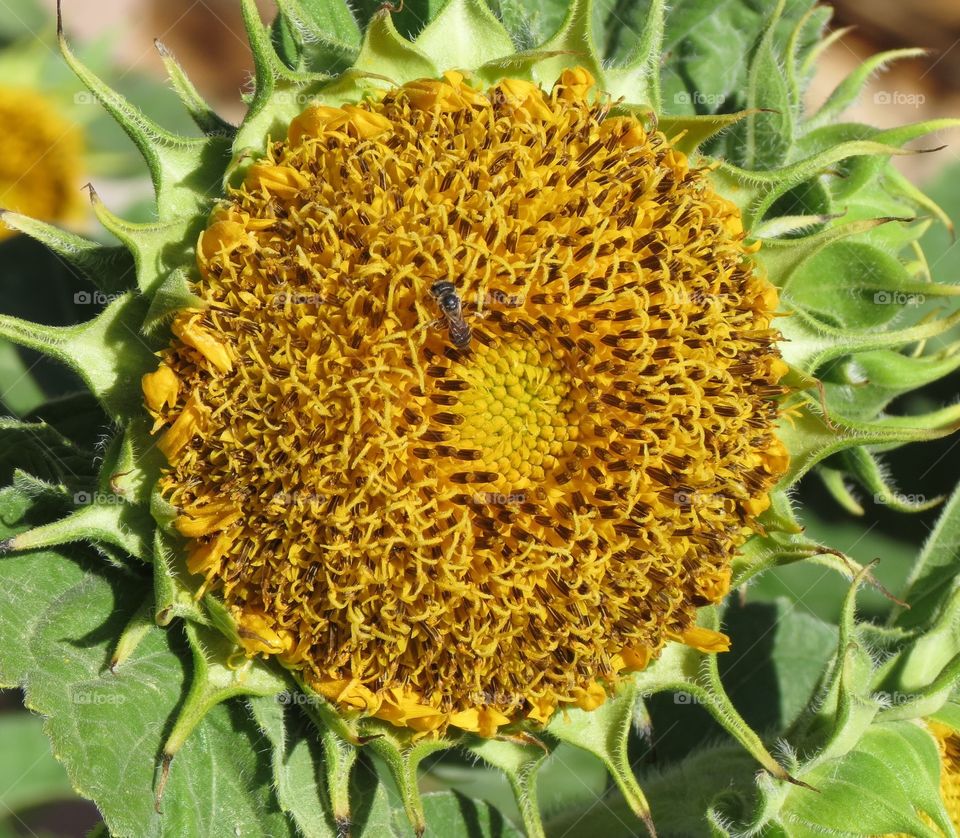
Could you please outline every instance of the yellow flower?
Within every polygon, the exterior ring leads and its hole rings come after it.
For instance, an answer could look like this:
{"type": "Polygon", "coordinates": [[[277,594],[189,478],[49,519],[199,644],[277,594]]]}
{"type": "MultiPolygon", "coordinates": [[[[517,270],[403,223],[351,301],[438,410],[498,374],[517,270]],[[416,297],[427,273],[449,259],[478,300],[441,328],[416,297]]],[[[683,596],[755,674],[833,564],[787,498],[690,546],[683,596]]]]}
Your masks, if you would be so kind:
{"type": "MultiPolygon", "coordinates": [[[[44,220],[66,221],[77,214],[81,208],[79,181],[83,167],[83,142],[81,130],[58,113],[55,105],[33,89],[0,86],[0,207],[44,220]]],[[[0,227],[0,240],[13,235],[13,231],[0,227]]]]}
{"type": "Polygon", "coordinates": [[[604,119],[610,103],[591,100],[593,83],[586,70],[565,73],[551,92],[511,80],[483,93],[452,72],[443,81],[418,81],[358,106],[315,106],[300,115],[213,216],[198,245],[200,310],[180,311],[158,372],[144,380],[147,407],[165,429],[159,445],[170,461],[161,486],[178,511],[177,529],[191,540],[189,566],[227,603],[247,654],[274,655],[342,709],[372,715],[426,734],[452,725],[487,736],[523,717],[545,724],[560,705],[597,708],[623,673],[644,668],[670,639],[714,652],[727,648],[725,636],[695,626],[697,608],[718,601],[729,589],[731,557],[749,534],[788,458],[774,435],[783,371],[771,322],[777,294],[753,265],[736,209],[661,135],[629,117],[604,119]],[[453,340],[430,289],[438,280],[453,283],[473,338],[466,347],[453,340]]]}

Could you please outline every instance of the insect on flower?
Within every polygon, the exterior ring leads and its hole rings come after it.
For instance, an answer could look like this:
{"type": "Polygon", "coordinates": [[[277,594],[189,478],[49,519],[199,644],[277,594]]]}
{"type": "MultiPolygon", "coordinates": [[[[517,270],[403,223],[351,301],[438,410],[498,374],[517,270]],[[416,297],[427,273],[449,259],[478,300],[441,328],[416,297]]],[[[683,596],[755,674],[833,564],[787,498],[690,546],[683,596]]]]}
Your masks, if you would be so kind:
{"type": "Polygon", "coordinates": [[[464,318],[462,303],[452,282],[445,280],[441,280],[432,284],[430,288],[430,294],[436,301],[444,316],[451,340],[458,349],[465,349],[469,347],[472,332],[471,328],[464,318]]]}

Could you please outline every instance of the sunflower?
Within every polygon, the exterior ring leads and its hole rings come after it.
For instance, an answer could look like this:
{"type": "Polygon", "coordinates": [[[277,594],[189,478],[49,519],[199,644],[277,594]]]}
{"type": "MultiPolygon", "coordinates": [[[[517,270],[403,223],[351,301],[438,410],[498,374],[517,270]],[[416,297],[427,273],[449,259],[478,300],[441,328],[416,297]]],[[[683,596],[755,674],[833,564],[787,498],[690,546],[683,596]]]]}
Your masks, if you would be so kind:
{"type": "MultiPolygon", "coordinates": [[[[61,116],[55,104],[30,89],[0,86],[0,204],[5,207],[42,220],[53,221],[69,220],[79,214],[81,207],[79,181],[83,167],[83,136],[78,127],[61,116]]],[[[0,238],[11,235],[12,231],[5,229],[0,232],[0,238]]]]}
{"type": "MultiPolygon", "coordinates": [[[[154,577],[147,603],[121,635],[110,664],[121,672],[156,627],[184,621],[194,678],[167,729],[155,791],[160,808],[193,734],[218,704],[237,696],[302,702],[324,745],[325,805],[341,833],[353,819],[350,769],[359,751],[376,753],[391,770],[413,827],[426,828],[416,766],[430,753],[461,745],[508,774],[528,834],[544,834],[535,796],[536,771],[559,742],[590,751],[606,765],[634,813],[649,822],[649,808],[630,765],[627,736],[649,693],[682,688],[695,697],[782,787],[794,778],[735,709],[719,678],[716,656],[728,648],[719,607],[728,591],[770,567],[809,557],[849,573],[852,563],[803,535],[786,492],[807,472],[819,468],[841,498],[847,478],[882,483],[870,446],[894,446],[948,434],[959,421],[956,407],[909,419],[886,416],[888,402],[954,361],[902,350],[954,327],[958,316],[903,318],[869,300],[874,294],[952,296],[898,257],[917,250],[919,212],[941,213],[888,164],[906,142],[953,123],[932,123],[886,132],[830,122],[853,99],[867,72],[843,84],[822,112],[794,122],[824,17],[814,9],[795,21],[786,47],[778,36],[784,3],[761,25],[742,111],[704,116],[665,103],[659,68],[667,12],[655,1],[635,43],[613,67],[595,49],[590,3],[576,1],[542,44],[476,0],[449,0],[413,41],[398,33],[390,7],[356,18],[341,2],[284,2],[272,30],[264,26],[252,0],[243,1],[257,77],[243,124],[231,127],[210,110],[169,53],[163,52],[175,88],[203,133],[197,138],[169,132],[113,92],[61,43],[67,62],[141,149],[154,181],[158,218],[140,226],[116,216],[92,193],[94,213],[134,258],[137,284],[89,323],[63,330],[0,319],[0,334],[45,352],[76,369],[118,432],[106,449],[93,500],[57,521],[14,532],[1,545],[9,553],[92,540],[116,563],[147,562],[154,577]],[[852,262],[874,265],[868,276],[836,270],[837,305],[823,306],[823,258],[852,262]],[[851,367],[875,369],[887,357],[885,385],[853,387],[851,367]]],[[[286,721],[254,700],[256,722],[273,743],[276,793],[285,816],[308,832],[315,827],[291,789],[286,721]]],[[[83,257],[111,284],[116,250],[90,244],[83,257]]],[[[27,231],[71,259],[54,228],[33,223],[27,231]]]]}
{"type": "Polygon", "coordinates": [[[786,468],[787,455],[774,433],[783,364],[771,323],[778,295],[750,258],[737,208],[711,190],[707,175],[634,117],[604,118],[610,102],[589,100],[594,80],[585,70],[568,70],[550,91],[513,79],[481,92],[453,72],[444,81],[418,81],[357,106],[311,106],[213,214],[199,241],[197,295],[206,306],[177,313],[171,326],[176,341],[144,383],[147,402],[164,432],[157,445],[171,463],[160,484],[189,543],[188,568],[223,596],[248,654],[276,655],[336,704],[424,731],[452,725],[491,736],[502,724],[527,717],[545,723],[559,703],[594,708],[623,673],[644,667],[669,638],[709,650],[725,647],[725,637],[695,626],[696,607],[719,601],[730,584],[730,559],[769,502],[768,491],[786,468]],[[458,348],[437,319],[429,289],[451,280],[473,324],[471,344],[458,348]]]}

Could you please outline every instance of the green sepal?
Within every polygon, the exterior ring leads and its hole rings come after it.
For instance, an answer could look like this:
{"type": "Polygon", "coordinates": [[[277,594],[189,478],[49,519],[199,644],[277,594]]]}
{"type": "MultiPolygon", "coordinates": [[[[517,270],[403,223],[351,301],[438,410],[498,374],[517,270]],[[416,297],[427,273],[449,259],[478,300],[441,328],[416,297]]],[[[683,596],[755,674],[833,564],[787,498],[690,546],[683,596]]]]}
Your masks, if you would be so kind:
{"type": "Polygon", "coordinates": [[[203,133],[209,136],[232,137],[236,131],[236,127],[220,117],[210,105],[205,101],[173,54],[160,40],[156,39],[154,43],[164,65],[174,91],[187,110],[190,116],[203,133]]]}
{"type": "Polygon", "coordinates": [[[463,747],[506,775],[514,795],[527,838],[542,838],[545,834],[537,797],[537,780],[539,770],[550,753],[550,746],[531,734],[522,733],[514,735],[504,733],[496,738],[465,737],[463,747]]]}
{"type": "MultiPolygon", "coordinates": [[[[812,6],[799,20],[790,35],[787,45],[784,67],[790,105],[799,113],[803,104],[803,97],[811,74],[803,69],[804,56],[822,40],[824,30],[829,23],[833,13],[829,7],[812,6]],[[814,47],[802,43],[805,36],[811,37],[814,47]]],[[[802,130],[802,123],[797,129],[802,130]]]]}
{"type": "Polygon", "coordinates": [[[64,230],[45,222],[7,210],[0,210],[0,221],[11,229],[27,235],[43,244],[92,282],[106,294],[122,293],[135,287],[135,265],[127,247],[105,245],[64,230]]]}
{"type": "Polygon", "coordinates": [[[191,585],[188,580],[192,577],[186,567],[185,552],[182,545],[182,540],[157,527],[153,536],[153,570],[155,617],[157,625],[165,628],[176,618],[200,624],[209,624],[210,619],[198,602],[195,596],[196,585],[191,585]]]}
{"type": "Polygon", "coordinates": [[[955,587],[945,597],[943,605],[932,625],[922,634],[915,638],[903,652],[889,681],[911,695],[935,687],[939,690],[946,687],[948,693],[956,683],[958,659],[960,659],[960,590],[955,587]],[[953,670],[951,678],[945,678],[946,672],[953,670]]]}
{"type": "Polygon", "coordinates": [[[814,468],[816,472],[821,479],[826,489],[838,504],[849,514],[859,517],[865,514],[864,508],[853,494],[846,481],[846,472],[841,469],[836,469],[821,465],[814,468]]]}
{"type": "Polygon", "coordinates": [[[742,158],[744,166],[750,169],[772,169],[783,164],[793,143],[795,127],[795,119],[786,79],[780,69],[780,62],[774,40],[777,24],[783,13],[786,0],[778,0],[755,52],[750,61],[746,90],[747,108],[761,111],[742,124],[743,143],[742,158]]]}
{"type": "MultiPolygon", "coordinates": [[[[643,28],[623,65],[605,70],[603,77],[603,89],[615,99],[622,97],[628,102],[648,105],[658,114],[662,109],[662,93],[660,81],[660,67],[664,43],[666,5],[664,0],[651,0],[646,15],[643,28]]],[[[696,143],[697,146],[716,131],[696,143]]]]}
{"type": "Polygon", "coordinates": [[[114,214],[105,206],[92,186],[88,185],[91,203],[96,218],[104,228],[122,242],[132,256],[136,267],[136,283],[140,291],[149,298],[164,281],[170,272],[170,265],[178,265],[191,262],[195,244],[205,223],[205,213],[198,215],[194,212],[165,222],[139,224],[130,222],[114,214]]]}
{"type": "Polygon", "coordinates": [[[905,834],[920,838],[955,838],[956,834],[939,793],[940,763],[936,743],[924,728],[907,721],[872,726],[857,744],[840,758],[826,762],[803,775],[818,792],[792,788],[777,816],[789,836],[832,835],[836,836],[905,834]],[[930,817],[937,826],[931,827],[921,813],[930,817]]]}
{"type": "Polygon", "coordinates": [[[26,421],[0,416],[0,484],[7,485],[17,469],[23,470],[41,479],[66,484],[78,489],[90,485],[92,478],[92,452],[80,447],[52,426],[42,421],[26,421]]]}
{"type": "Polygon", "coordinates": [[[395,727],[387,723],[365,718],[360,724],[364,737],[369,737],[366,746],[383,760],[398,788],[407,820],[418,838],[426,831],[426,819],[423,802],[418,783],[418,768],[423,759],[433,754],[451,747],[452,743],[442,739],[425,738],[415,741],[410,732],[395,727]]]}
{"type": "Polygon", "coordinates": [[[448,0],[441,10],[426,26],[414,41],[415,46],[430,59],[441,72],[450,69],[472,70],[515,54],[514,47],[509,34],[485,4],[479,0],[448,0]]]}
{"type": "Polygon", "coordinates": [[[149,510],[151,496],[165,460],[149,434],[148,421],[145,417],[133,419],[110,443],[104,453],[98,488],[101,494],[108,495],[132,504],[138,504],[149,510]]]}
{"type": "Polygon", "coordinates": [[[152,552],[149,537],[143,534],[148,524],[142,510],[109,496],[103,497],[99,494],[91,495],[85,492],[77,492],[74,496],[75,510],[62,519],[30,529],[0,544],[1,551],[14,551],[33,550],[65,545],[76,542],[85,542],[96,546],[98,542],[112,546],[143,561],[150,561],[152,552]]]}
{"type": "Polygon", "coordinates": [[[70,489],[62,482],[52,482],[40,479],[20,469],[14,468],[12,476],[12,487],[24,496],[33,500],[40,500],[49,501],[56,504],[61,508],[72,501],[73,495],[70,489]]]}
{"type": "Polygon", "coordinates": [[[131,617],[113,648],[108,666],[111,673],[115,674],[118,668],[131,658],[142,641],[156,625],[153,614],[153,600],[148,594],[140,607],[131,617]]]}
{"type": "Polygon", "coordinates": [[[287,127],[292,119],[304,110],[330,76],[320,73],[306,73],[290,70],[276,53],[269,30],[263,25],[255,0],[241,0],[241,10],[253,59],[255,75],[255,88],[246,114],[233,143],[233,159],[224,176],[225,182],[234,182],[241,170],[238,165],[252,155],[260,155],[264,150],[269,140],[285,137],[287,127]]]}
{"type": "Polygon", "coordinates": [[[960,368],[960,344],[952,344],[931,355],[915,355],[893,350],[878,350],[860,353],[836,365],[831,372],[836,374],[838,382],[826,384],[828,404],[850,417],[868,419],[874,416],[897,397],[939,380],[960,368]]]}
{"type": "Polygon", "coordinates": [[[900,329],[863,331],[836,327],[824,322],[802,310],[796,310],[791,316],[781,319],[779,326],[785,340],[781,347],[784,359],[788,363],[812,373],[822,365],[848,354],[900,347],[938,336],[960,324],[960,311],[955,311],[947,317],[933,319],[900,329]]]}
{"type": "MultiPolygon", "coordinates": [[[[738,741],[765,770],[778,779],[791,780],[790,775],[769,752],[756,732],[752,730],[734,706],[720,678],[716,654],[702,652],[680,643],[668,643],[657,659],[644,670],[635,674],[633,678],[641,696],[665,691],[684,692],[704,707],[731,736],[738,741]]],[[[698,623],[713,630],[719,629],[719,613],[715,607],[704,607],[698,613],[698,623]]]]}
{"type": "Polygon", "coordinates": [[[730,128],[737,123],[758,113],[756,110],[745,110],[730,114],[680,115],[657,115],[656,120],[657,128],[670,140],[673,147],[688,155],[694,154],[702,145],[730,128]]]}
{"type": "Polygon", "coordinates": [[[157,334],[165,327],[177,312],[186,309],[205,309],[208,304],[193,292],[187,272],[179,268],[172,271],[156,289],[152,296],[149,307],[142,325],[143,333],[150,336],[157,334]]]}
{"type": "Polygon", "coordinates": [[[160,803],[172,761],[200,722],[214,706],[235,696],[276,696],[286,688],[286,682],[260,661],[248,660],[236,667],[231,664],[240,651],[219,634],[189,622],[184,622],[185,629],[191,652],[193,667],[189,689],[179,710],[173,726],[164,743],[160,776],[157,788],[157,799],[160,803]]]}
{"type": "Polygon", "coordinates": [[[714,186],[723,195],[736,203],[741,209],[744,228],[749,231],[759,223],[777,200],[795,187],[822,174],[837,163],[851,158],[865,156],[887,157],[912,153],[904,151],[897,146],[874,141],[855,140],[837,144],[802,159],[768,171],[753,171],[718,160],[710,176],[714,186]]]}
{"type": "Polygon", "coordinates": [[[907,586],[906,601],[910,604],[910,608],[895,611],[891,617],[891,623],[906,629],[927,625],[939,615],[945,604],[957,591],[957,576],[960,563],[957,546],[960,541],[960,487],[958,487],[948,501],[913,567],[907,586]]]}
{"type": "Polygon", "coordinates": [[[787,239],[763,238],[763,246],[755,258],[765,267],[769,279],[782,291],[788,288],[793,275],[808,261],[830,245],[842,239],[862,234],[884,224],[905,219],[885,218],[876,218],[851,222],[826,228],[806,236],[787,239]]]}
{"type": "Polygon", "coordinates": [[[909,496],[897,490],[886,471],[875,455],[864,447],[855,447],[844,451],[838,458],[844,470],[854,476],[873,496],[875,501],[899,512],[910,513],[920,513],[936,507],[944,500],[942,496],[912,500],[909,496]]]}
{"type": "Polygon", "coordinates": [[[514,54],[492,61],[477,68],[473,73],[474,78],[486,86],[492,86],[504,78],[528,80],[533,80],[533,73],[536,65],[548,58],[555,57],[561,53],[535,50],[514,54]]]}
{"type": "Polygon", "coordinates": [[[332,727],[324,726],[320,732],[323,749],[323,761],[326,789],[334,819],[340,832],[344,831],[342,827],[351,825],[353,818],[351,800],[351,780],[352,770],[359,754],[359,748],[348,740],[341,737],[332,727]]]}
{"type": "Polygon", "coordinates": [[[834,243],[813,256],[792,275],[782,295],[783,305],[789,309],[799,309],[819,321],[842,327],[855,327],[865,330],[876,330],[894,321],[904,312],[916,308],[928,300],[960,296],[960,285],[939,284],[912,277],[904,264],[890,253],[866,242],[849,240],[834,243]],[[831,295],[823,294],[823,277],[830,277],[831,295]]]}
{"type": "Polygon", "coordinates": [[[808,398],[803,398],[792,412],[780,421],[778,436],[791,453],[790,465],[778,484],[779,488],[786,488],[794,484],[812,467],[827,457],[854,446],[884,445],[894,447],[912,442],[929,441],[949,435],[960,425],[960,411],[951,408],[922,416],[900,417],[885,417],[881,420],[866,422],[831,416],[829,422],[808,398]]]}
{"type": "Polygon", "coordinates": [[[925,49],[908,48],[881,52],[866,59],[835,88],[821,107],[804,121],[805,130],[812,130],[835,121],[845,111],[854,104],[868,82],[871,76],[885,68],[890,63],[903,59],[922,57],[927,54],[925,49]]]}
{"type": "Polygon", "coordinates": [[[596,47],[593,29],[594,0],[571,0],[564,20],[559,30],[545,43],[539,49],[543,51],[556,53],[554,57],[545,58],[536,64],[533,71],[533,77],[542,87],[549,89],[564,70],[581,66],[588,70],[596,79],[600,89],[607,90],[606,73],[596,47]]]}
{"type": "MultiPolygon", "coordinates": [[[[304,52],[315,60],[321,56],[314,55],[319,49],[322,55],[328,59],[335,58],[352,60],[357,54],[361,43],[360,29],[346,2],[342,0],[278,0],[277,6],[281,14],[291,25],[304,52]]],[[[328,66],[317,69],[327,70],[328,66]]]]}
{"type": "Polygon", "coordinates": [[[614,695],[606,700],[600,707],[588,712],[580,709],[560,710],[555,714],[547,728],[548,732],[559,740],[585,750],[600,759],[607,768],[634,815],[645,823],[651,835],[655,835],[650,813],[650,806],[634,774],[628,755],[629,735],[634,723],[637,704],[643,704],[637,682],[629,678],[617,687],[614,695]]]}
{"type": "Polygon", "coordinates": [[[172,134],[152,120],[104,82],[81,62],[70,49],[63,34],[62,21],[58,6],[58,39],[62,55],[71,69],[129,136],[141,153],[150,171],[156,198],[158,215],[162,222],[195,214],[206,201],[206,194],[217,191],[229,149],[229,142],[225,140],[218,142],[211,138],[190,138],[172,134]]]}
{"type": "Polygon", "coordinates": [[[439,69],[419,47],[399,34],[388,10],[382,9],[375,14],[367,27],[358,57],[351,69],[356,74],[369,74],[390,80],[387,84],[398,85],[420,78],[434,78],[440,75],[439,69]]]}
{"type": "Polygon", "coordinates": [[[281,692],[277,695],[248,697],[247,703],[257,725],[270,743],[273,781],[280,806],[296,825],[298,833],[303,838],[334,838],[342,833],[335,824],[315,776],[315,762],[319,762],[319,754],[314,754],[316,743],[305,741],[291,742],[285,699],[292,695],[288,692],[281,692]]]}

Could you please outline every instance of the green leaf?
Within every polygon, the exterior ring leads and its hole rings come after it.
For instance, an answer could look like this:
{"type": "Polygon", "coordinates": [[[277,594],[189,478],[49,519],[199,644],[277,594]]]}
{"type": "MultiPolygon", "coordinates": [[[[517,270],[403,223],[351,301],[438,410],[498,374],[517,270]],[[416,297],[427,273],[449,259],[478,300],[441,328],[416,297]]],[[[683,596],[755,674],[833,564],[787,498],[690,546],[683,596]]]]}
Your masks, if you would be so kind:
{"type": "Polygon", "coordinates": [[[767,28],[750,63],[747,92],[747,108],[764,110],[744,122],[745,145],[742,159],[746,167],[754,169],[771,169],[784,163],[793,142],[794,126],[794,115],[787,84],[775,46],[775,27],[783,12],[786,0],[780,0],[773,12],[767,28]]]}
{"type": "Polygon", "coordinates": [[[905,598],[911,609],[899,611],[895,614],[896,625],[906,628],[917,627],[932,619],[956,589],[957,572],[960,567],[960,487],[958,487],[945,506],[942,513],[919,555],[908,583],[908,590],[905,598]]]}
{"type": "Polygon", "coordinates": [[[318,743],[313,736],[292,738],[287,724],[285,703],[277,698],[290,697],[293,693],[282,693],[278,696],[248,698],[255,721],[271,744],[274,782],[278,799],[282,808],[293,820],[303,838],[335,838],[337,829],[329,809],[329,804],[318,781],[318,774],[322,764],[322,754],[318,743]]]}
{"type": "MultiPolygon", "coordinates": [[[[129,618],[149,592],[149,580],[141,575],[111,569],[79,549],[22,553],[0,557],[0,684],[25,687],[27,706],[48,718],[45,726],[55,753],[79,793],[96,801],[114,838],[202,838],[239,833],[293,838],[294,830],[280,811],[271,786],[270,765],[257,729],[239,703],[219,705],[207,715],[181,751],[166,790],[162,815],[154,809],[154,785],[163,737],[183,696],[190,668],[190,655],[177,634],[151,628],[128,661],[113,674],[107,668],[113,646],[129,618]]],[[[10,521],[32,514],[30,504],[14,491],[0,491],[0,537],[11,536],[10,521]]]]}
{"type": "Polygon", "coordinates": [[[921,838],[956,835],[939,794],[939,754],[933,738],[922,728],[905,722],[872,726],[856,747],[840,759],[827,762],[802,777],[817,790],[792,789],[779,817],[789,828],[800,827],[822,835],[827,830],[837,830],[840,834],[861,835],[880,835],[904,833],[921,838]],[[943,832],[938,832],[925,823],[919,812],[925,812],[943,832]]]}
{"type": "MultiPolygon", "coordinates": [[[[500,813],[485,802],[474,800],[456,792],[440,792],[424,795],[423,800],[424,810],[430,834],[440,836],[469,836],[469,838],[522,838],[523,834],[506,821],[500,813]]],[[[393,819],[397,834],[404,835],[403,812],[396,811],[393,819]]]]}

